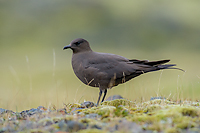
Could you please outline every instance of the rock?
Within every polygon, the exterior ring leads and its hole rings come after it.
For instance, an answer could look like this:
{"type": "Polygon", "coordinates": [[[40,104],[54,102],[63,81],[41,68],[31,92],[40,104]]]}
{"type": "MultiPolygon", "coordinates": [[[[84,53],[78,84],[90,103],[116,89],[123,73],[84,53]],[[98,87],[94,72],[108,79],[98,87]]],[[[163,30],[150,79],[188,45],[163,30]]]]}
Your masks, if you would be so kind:
{"type": "Polygon", "coordinates": [[[161,97],[151,97],[150,102],[151,100],[160,99],[165,99],[167,98],[163,97],[159,96],[161,97]]]}
{"type": "Polygon", "coordinates": [[[101,116],[97,114],[93,113],[91,114],[89,114],[85,115],[85,118],[89,118],[93,119],[97,118],[101,118],[101,116]]]}
{"type": "Polygon", "coordinates": [[[113,95],[109,97],[104,101],[109,101],[117,99],[124,99],[122,96],[118,95],[113,95]]]}
{"type": "Polygon", "coordinates": [[[93,102],[87,101],[82,103],[81,104],[81,108],[89,108],[94,107],[95,104],[93,102]]]}
{"type": "Polygon", "coordinates": [[[0,114],[4,113],[5,111],[6,113],[6,109],[0,108],[0,114]]]}
{"type": "Polygon", "coordinates": [[[66,131],[71,132],[76,132],[82,129],[86,129],[86,128],[82,123],[75,121],[68,121],[67,123],[67,127],[66,131]]]}

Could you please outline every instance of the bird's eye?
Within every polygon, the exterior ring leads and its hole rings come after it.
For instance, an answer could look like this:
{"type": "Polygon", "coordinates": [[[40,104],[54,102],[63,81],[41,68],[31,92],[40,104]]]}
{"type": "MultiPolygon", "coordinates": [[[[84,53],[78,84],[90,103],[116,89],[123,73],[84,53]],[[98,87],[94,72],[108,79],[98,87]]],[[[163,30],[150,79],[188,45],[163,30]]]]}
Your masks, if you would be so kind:
{"type": "Polygon", "coordinates": [[[80,45],[81,42],[75,42],[75,43],[77,46],[80,45]]]}

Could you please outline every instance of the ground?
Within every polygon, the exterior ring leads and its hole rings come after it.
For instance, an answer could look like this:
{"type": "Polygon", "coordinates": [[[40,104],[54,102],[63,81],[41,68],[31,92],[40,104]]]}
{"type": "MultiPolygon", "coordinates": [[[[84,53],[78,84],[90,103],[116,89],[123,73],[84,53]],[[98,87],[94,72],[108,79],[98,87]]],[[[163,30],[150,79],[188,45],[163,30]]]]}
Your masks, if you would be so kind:
{"type": "Polygon", "coordinates": [[[107,133],[112,132],[131,132],[140,133],[147,132],[145,133],[158,132],[176,133],[183,132],[190,132],[195,133],[200,132],[200,108],[198,101],[173,101],[160,97],[156,98],[152,98],[150,101],[144,102],[136,102],[130,101],[126,99],[117,99],[108,101],[104,101],[101,105],[97,106],[93,103],[88,101],[81,104],[77,103],[73,103],[65,104],[65,107],[61,109],[58,109],[54,106],[47,108],[40,106],[36,109],[32,109],[20,112],[14,112],[10,110],[0,109],[0,132],[26,132],[37,133],[50,132],[65,133],[70,132],[91,133],[95,132],[98,133],[103,132],[107,133]]]}

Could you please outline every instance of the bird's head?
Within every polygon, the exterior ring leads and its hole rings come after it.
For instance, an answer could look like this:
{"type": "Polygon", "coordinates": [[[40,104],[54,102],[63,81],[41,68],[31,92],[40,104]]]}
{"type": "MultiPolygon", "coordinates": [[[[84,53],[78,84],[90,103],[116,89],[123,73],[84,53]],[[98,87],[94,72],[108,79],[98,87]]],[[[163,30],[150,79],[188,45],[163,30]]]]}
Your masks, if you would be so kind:
{"type": "Polygon", "coordinates": [[[63,50],[68,49],[69,48],[73,50],[73,53],[85,52],[92,51],[89,45],[89,42],[84,39],[80,38],[78,38],[72,41],[71,42],[71,43],[63,48],[63,50]]]}

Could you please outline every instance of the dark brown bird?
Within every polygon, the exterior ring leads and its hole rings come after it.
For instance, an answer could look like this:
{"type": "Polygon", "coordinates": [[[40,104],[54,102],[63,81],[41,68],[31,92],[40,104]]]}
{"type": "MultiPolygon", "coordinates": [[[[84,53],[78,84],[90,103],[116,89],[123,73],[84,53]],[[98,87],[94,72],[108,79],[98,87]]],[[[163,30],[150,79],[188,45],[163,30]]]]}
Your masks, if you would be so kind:
{"type": "Polygon", "coordinates": [[[140,60],[132,59],[130,60],[124,57],[117,55],[107,53],[103,53],[93,52],[87,40],[80,38],[76,38],[78,39],[73,40],[70,44],[64,47],[63,50],[68,48],[72,49],[73,53],[72,58],[72,65],[74,72],[79,79],[85,84],[94,87],[99,87],[99,91],[100,90],[98,99],[97,104],[98,105],[103,91],[104,95],[102,99],[102,103],[104,101],[107,91],[107,89],[111,89],[112,87],[117,86],[117,85],[128,81],[133,78],[145,73],[153,71],[155,71],[163,69],[176,69],[183,70],[178,68],[174,68],[171,66],[175,66],[175,64],[171,64],[163,65],[161,65],[168,62],[171,60],[162,60],[156,61],[140,60]]]}

